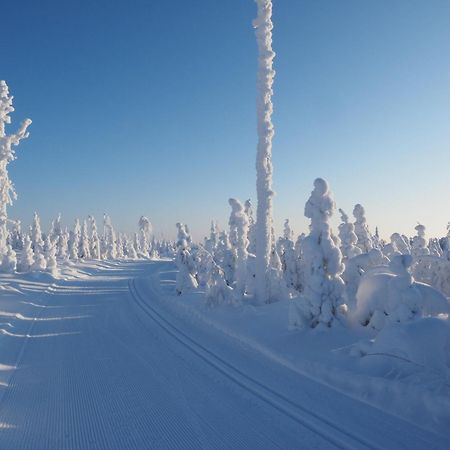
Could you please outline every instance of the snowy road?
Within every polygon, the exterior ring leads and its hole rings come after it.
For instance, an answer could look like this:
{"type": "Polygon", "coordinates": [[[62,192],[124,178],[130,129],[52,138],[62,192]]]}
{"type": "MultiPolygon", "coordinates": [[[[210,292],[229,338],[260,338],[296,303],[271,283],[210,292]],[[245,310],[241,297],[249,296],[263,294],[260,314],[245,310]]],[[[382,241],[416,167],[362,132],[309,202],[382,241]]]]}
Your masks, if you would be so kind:
{"type": "Polygon", "coordinates": [[[0,449],[136,449],[159,448],[299,448],[303,449],[352,448],[392,448],[419,449],[448,448],[448,441],[362,403],[277,364],[205,327],[194,327],[191,322],[173,315],[164,303],[159,278],[173,269],[172,262],[132,262],[87,269],[85,277],[67,281],[59,281],[44,292],[29,286],[26,303],[32,314],[21,316],[11,325],[13,332],[3,333],[4,361],[0,361],[2,393],[0,400],[0,449]]]}

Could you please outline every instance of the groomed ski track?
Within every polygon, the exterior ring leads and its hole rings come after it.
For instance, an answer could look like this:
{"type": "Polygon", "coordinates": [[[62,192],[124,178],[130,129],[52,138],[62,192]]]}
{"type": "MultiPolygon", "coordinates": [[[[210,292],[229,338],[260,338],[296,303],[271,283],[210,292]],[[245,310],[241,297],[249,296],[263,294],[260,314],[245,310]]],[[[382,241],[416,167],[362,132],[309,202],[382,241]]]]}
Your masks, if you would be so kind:
{"type": "Polygon", "coordinates": [[[447,449],[449,441],[356,400],[274,362],[268,358],[207,326],[177,314],[161,284],[161,277],[167,282],[175,268],[170,261],[152,262],[146,261],[90,265],[78,279],[56,281],[45,290],[27,289],[26,299],[30,312],[27,317],[18,316],[8,331],[4,326],[1,348],[4,361],[0,360],[0,370],[9,371],[0,394],[0,449],[58,449],[165,449],[231,448],[262,449],[278,448],[319,449],[337,448],[352,449],[447,449]]]}

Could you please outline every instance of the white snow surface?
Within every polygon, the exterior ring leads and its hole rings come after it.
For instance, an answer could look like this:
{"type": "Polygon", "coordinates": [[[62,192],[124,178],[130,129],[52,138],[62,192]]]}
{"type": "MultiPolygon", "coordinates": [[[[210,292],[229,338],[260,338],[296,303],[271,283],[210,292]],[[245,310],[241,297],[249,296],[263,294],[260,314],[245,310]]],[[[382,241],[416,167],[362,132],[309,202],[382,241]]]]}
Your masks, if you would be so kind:
{"type": "MultiPolygon", "coordinates": [[[[175,291],[176,267],[174,261],[62,262],[58,280],[46,272],[27,274],[1,274],[0,309],[0,449],[126,449],[165,448],[315,448],[449,449],[450,408],[448,382],[437,392],[420,381],[421,369],[414,365],[415,382],[387,376],[392,358],[384,358],[372,368],[359,356],[349,355],[348,347],[363,339],[379,353],[383,353],[389,340],[380,332],[377,345],[370,340],[369,330],[335,327],[326,331],[288,332],[286,326],[289,300],[255,307],[250,305],[207,307],[202,290],[179,297],[175,291]]],[[[443,342],[447,333],[438,326],[433,344],[443,342]]],[[[414,336],[426,334],[427,324],[410,331],[414,336]]],[[[438,350],[430,354],[431,361],[442,360],[438,350]]]]}

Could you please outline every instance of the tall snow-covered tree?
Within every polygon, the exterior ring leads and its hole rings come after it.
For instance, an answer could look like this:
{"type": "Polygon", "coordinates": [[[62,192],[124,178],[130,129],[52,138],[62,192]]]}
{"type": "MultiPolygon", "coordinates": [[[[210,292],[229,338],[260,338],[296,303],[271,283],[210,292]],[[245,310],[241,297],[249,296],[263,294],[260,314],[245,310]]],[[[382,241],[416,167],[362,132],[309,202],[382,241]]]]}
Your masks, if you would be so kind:
{"type": "Polygon", "coordinates": [[[80,235],[79,250],[79,254],[80,258],[85,259],[90,259],[90,246],[88,228],[87,222],[85,219],[83,222],[80,235]]]}
{"type": "Polygon", "coordinates": [[[10,113],[14,112],[13,101],[13,96],[10,95],[8,87],[5,81],[0,80],[0,259],[7,253],[7,240],[8,236],[7,223],[8,219],[7,214],[7,208],[17,196],[14,186],[9,177],[8,170],[8,164],[17,158],[13,147],[19,145],[20,141],[28,137],[27,127],[31,124],[31,119],[25,119],[20,126],[18,132],[11,134],[6,134],[6,125],[11,123],[10,113]]]}
{"type": "Polygon", "coordinates": [[[110,260],[116,259],[117,255],[116,234],[109,216],[105,214],[104,217],[104,230],[105,248],[106,252],[105,257],[110,260]]]}
{"type": "Polygon", "coordinates": [[[256,297],[259,304],[268,302],[270,295],[270,281],[269,277],[270,263],[270,256],[272,248],[271,236],[272,220],[272,200],[274,194],[272,190],[272,142],[274,131],[272,120],[273,104],[272,105],[273,84],[275,73],[273,66],[273,61],[275,54],[272,48],[272,0],[256,0],[257,6],[257,16],[253,23],[255,29],[258,48],[257,102],[257,126],[258,138],[256,162],[257,211],[256,228],[256,258],[255,262],[256,284],[256,297]]]}
{"type": "Polygon", "coordinates": [[[314,327],[318,325],[331,326],[339,314],[339,309],[343,303],[343,297],[344,283],[341,277],[344,267],[342,263],[342,253],[333,238],[329,222],[335,208],[335,204],[326,181],[318,177],[314,183],[314,189],[305,206],[305,216],[311,220],[309,235],[304,239],[302,244],[305,267],[305,284],[304,293],[305,301],[302,307],[302,313],[304,325],[314,327]]]}

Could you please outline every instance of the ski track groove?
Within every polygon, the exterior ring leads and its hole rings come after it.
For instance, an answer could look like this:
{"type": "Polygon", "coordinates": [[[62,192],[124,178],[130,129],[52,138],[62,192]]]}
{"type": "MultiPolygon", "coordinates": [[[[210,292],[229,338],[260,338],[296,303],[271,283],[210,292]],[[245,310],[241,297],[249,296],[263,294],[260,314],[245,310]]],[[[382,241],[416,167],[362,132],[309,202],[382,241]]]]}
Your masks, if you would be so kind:
{"type": "MultiPolygon", "coordinates": [[[[268,387],[216,355],[172,324],[142,298],[137,289],[135,279],[129,279],[130,291],[135,301],[150,318],[181,344],[188,348],[195,354],[230,380],[251,392],[256,396],[295,421],[304,426],[339,448],[345,449],[350,448],[359,449],[362,445],[368,449],[379,450],[376,446],[360,437],[345,430],[338,428],[327,419],[320,416],[313,412],[306,409],[268,387]],[[344,435],[344,439],[338,438],[321,430],[324,425],[333,430],[335,434],[344,435]],[[288,407],[298,409],[301,413],[291,411],[288,407]],[[314,424],[311,420],[316,420],[320,424],[314,424]],[[289,407],[284,406],[282,402],[287,403],[289,407]],[[345,439],[350,439],[353,443],[349,443],[345,439]],[[304,416],[309,415],[310,419],[304,416]]],[[[152,293],[157,296],[152,286],[152,293]]]]}

